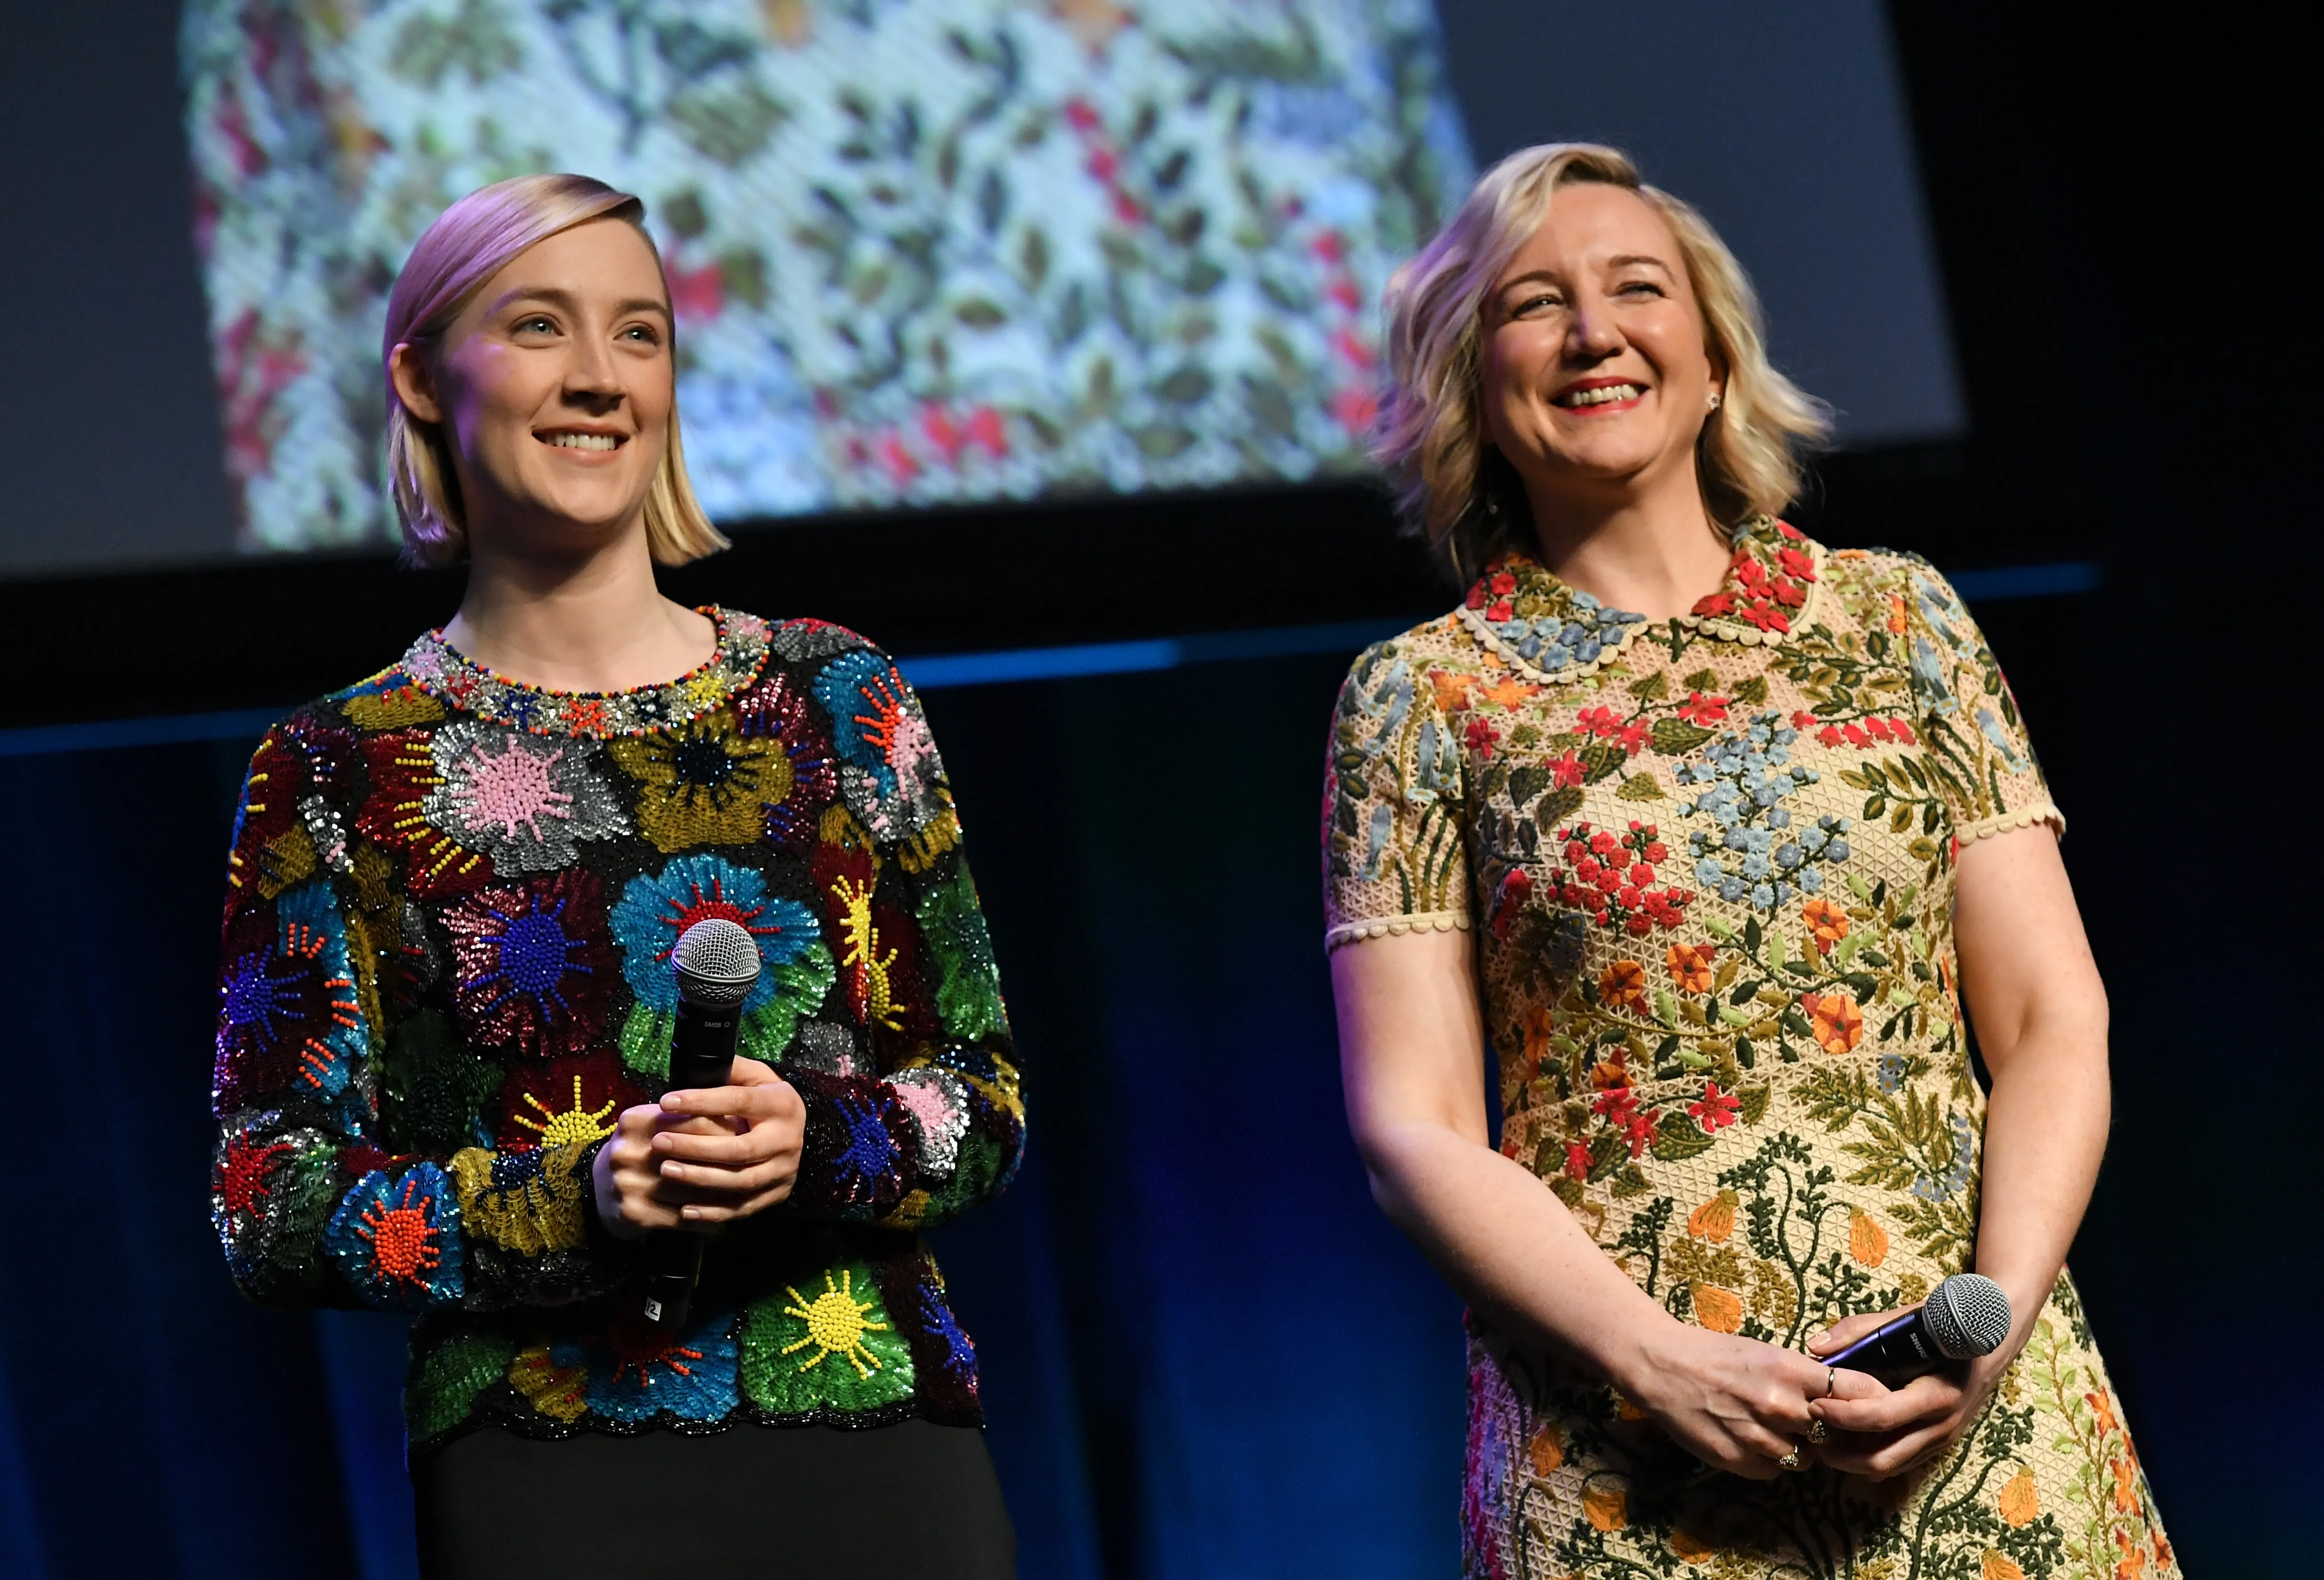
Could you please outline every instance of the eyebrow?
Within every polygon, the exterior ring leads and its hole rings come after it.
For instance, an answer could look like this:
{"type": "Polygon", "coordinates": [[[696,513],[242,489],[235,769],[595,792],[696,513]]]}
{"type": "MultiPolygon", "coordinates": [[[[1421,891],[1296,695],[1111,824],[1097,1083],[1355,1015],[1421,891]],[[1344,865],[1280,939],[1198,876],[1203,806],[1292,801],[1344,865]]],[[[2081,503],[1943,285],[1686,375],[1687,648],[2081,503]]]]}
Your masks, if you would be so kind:
{"type": "MultiPolygon", "coordinates": [[[[1637,265],[1651,266],[1675,279],[1674,272],[1662,259],[1647,254],[1621,254],[1608,259],[1605,265],[1610,268],[1637,265]]],[[[1554,282],[1554,271],[1545,270],[1531,271],[1501,282],[1495,294],[1504,293],[1513,287],[1530,282],[1554,282]]]]}
{"type": "MultiPolygon", "coordinates": [[[[560,288],[521,286],[504,293],[494,304],[494,312],[518,301],[529,300],[550,303],[577,316],[580,312],[579,301],[572,293],[560,288]]],[[[663,301],[652,299],[629,299],[615,304],[615,317],[644,311],[659,314],[667,319],[672,316],[670,308],[663,301]]]]}

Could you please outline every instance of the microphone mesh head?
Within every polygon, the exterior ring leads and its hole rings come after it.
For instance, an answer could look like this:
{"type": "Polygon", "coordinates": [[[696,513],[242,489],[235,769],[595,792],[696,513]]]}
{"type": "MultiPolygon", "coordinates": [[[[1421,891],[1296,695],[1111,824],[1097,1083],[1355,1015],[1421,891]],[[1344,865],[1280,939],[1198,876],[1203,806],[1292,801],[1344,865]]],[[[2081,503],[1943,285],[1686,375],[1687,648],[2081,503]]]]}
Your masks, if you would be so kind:
{"type": "Polygon", "coordinates": [[[1971,1272],[1947,1277],[1930,1295],[1923,1308],[1924,1322],[1931,1339],[1943,1354],[1953,1359],[1968,1359],[1992,1353],[2006,1337],[2011,1326],[2011,1311],[2006,1295],[1995,1281],[1971,1272]]]}
{"type": "Polygon", "coordinates": [[[672,953],[671,964],[680,994],[695,1003],[711,1008],[730,1008],[745,999],[761,972],[761,956],[755,941],[747,929],[729,919],[711,918],[695,923],[681,935],[672,953]]]}

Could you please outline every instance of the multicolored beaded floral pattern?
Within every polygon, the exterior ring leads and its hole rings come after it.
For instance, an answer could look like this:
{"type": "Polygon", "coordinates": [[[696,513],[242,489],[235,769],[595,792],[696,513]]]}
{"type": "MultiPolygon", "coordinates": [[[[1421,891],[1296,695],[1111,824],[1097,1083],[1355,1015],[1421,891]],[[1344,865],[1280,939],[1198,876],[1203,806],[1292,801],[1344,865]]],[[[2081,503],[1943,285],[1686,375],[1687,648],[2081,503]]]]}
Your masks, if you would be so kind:
{"type": "MultiPolygon", "coordinates": [[[[1885,552],[1828,551],[1785,524],[1762,519],[1739,532],[1727,585],[1684,616],[1658,624],[1606,607],[1521,557],[1487,569],[1455,613],[1365,651],[1343,688],[1333,729],[1323,806],[1328,947],[1420,929],[1471,933],[1500,1081],[1502,1150],[1532,1168],[1646,1291],[1683,1321],[1794,1346],[1841,1316],[1914,1303],[1972,1255],[1985,1099],[1969,1069],[1951,933],[1954,858],[1961,843],[2042,822],[2061,827],[2003,675],[1953,589],[1922,560],[1885,552]]],[[[1463,1521],[1469,1575],[1751,1575],[2170,1576],[2178,1571],[2069,1279],[2062,1279],[1992,1403],[1950,1454],[1915,1477],[1868,1488],[1821,1471],[1762,1483],[1711,1476],[1605,1386],[1472,1318],[1471,1428],[1463,1521]]]]}
{"type": "Polygon", "coordinates": [[[1022,1146],[1022,1111],[1005,1010],[944,772],[917,699],[886,655],[840,627],[716,612],[716,656],[673,684],[594,697],[514,685],[470,663],[430,634],[394,669],[301,710],[269,733],[252,762],[231,849],[216,1048],[213,1217],[236,1281],[269,1304],[360,1303],[418,1316],[406,1410],[417,1444],[485,1422],[542,1437],[584,1430],[713,1430],[738,1421],[979,1419],[974,1353],[916,1234],[1003,1187],[1022,1146]],[[677,1009],[668,958],[683,929],[715,915],[755,937],[764,969],[742,1010],[742,1052],[777,1066],[807,1104],[807,1148],[791,1202],[713,1241],[694,1327],[669,1335],[637,1319],[634,1250],[594,1224],[588,1162],[620,1113],[660,1089],[677,1009]]]}

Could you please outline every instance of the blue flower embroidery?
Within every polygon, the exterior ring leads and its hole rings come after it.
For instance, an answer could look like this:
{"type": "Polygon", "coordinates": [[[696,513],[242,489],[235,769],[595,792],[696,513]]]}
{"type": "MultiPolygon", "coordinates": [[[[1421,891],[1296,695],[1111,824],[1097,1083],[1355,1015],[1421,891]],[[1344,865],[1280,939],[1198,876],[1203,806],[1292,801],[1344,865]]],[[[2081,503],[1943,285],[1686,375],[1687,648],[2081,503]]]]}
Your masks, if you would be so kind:
{"type": "Polygon", "coordinates": [[[370,1306],[416,1312],[457,1304],[464,1292],[463,1247],[457,1203],[450,1181],[434,1163],[422,1162],[406,1170],[399,1181],[383,1169],[368,1173],[343,1199],[326,1231],[324,1247],[351,1289],[370,1306]]]}

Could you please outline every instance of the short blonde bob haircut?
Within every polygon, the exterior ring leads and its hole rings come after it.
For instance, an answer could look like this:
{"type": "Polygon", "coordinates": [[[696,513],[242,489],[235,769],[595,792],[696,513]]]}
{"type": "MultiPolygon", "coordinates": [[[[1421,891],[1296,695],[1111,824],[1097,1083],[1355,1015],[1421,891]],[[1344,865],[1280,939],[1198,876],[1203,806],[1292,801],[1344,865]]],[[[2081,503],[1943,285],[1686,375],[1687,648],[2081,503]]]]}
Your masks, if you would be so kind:
{"type": "Polygon", "coordinates": [[[1396,273],[1387,289],[1390,376],[1370,452],[1394,480],[1407,529],[1423,538],[1458,580],[1514,549],[1530,549],[1531,510],[1517,471],[1486,438],[1480,408],[1480,326],[1483,303],[1494,282],[1542,223],[1557,188],[1589,181],[1634,191],[1662,216],[1675,237],[1702,315],[1709,359],[1725,380],[1721,405],[1709,414],[1696,445],[1699,482],[1710,516],[1729,531],[1758,514],[1776,514],[1799,494],[1803,474],[1794,445],[1820,440],[1830,431],[1828,409],[1794,385],[1767,361],[1761,309],[1743,268],[1700,213],[1682,200],[1643,182],[1629,157],[1609,146],[1553,143],[1514,152],[1481,176],[1457,213],[1420,254],[1396,273]]]}
{"type": "MultiPolygon", "coordinates": [[[[430,357],[438,353],[439,337],[482,288],[514,257],[543,240],[589,220],[611,217],[633,226],[660,260],[644,226],[643,200],[586,176],[541,173],[508,180],[477,189],[448,207],[419,239],[391,292],[383,344],[383,366],[398,344],[409,342],[430,357]]],[[[419,419],[405,408],[388,380],[387,466],[392,494],[402,524],[406,562],[426,566],[452,565],[466,556],[468,538],[456,476],[442,426],[419,419]]],[[[673,403],[661,461],[644,505],[644,523],[651,557],[661,564],[681,564],[728,547],[692,493],[685,469],[677,410],[673,403]]]]}

